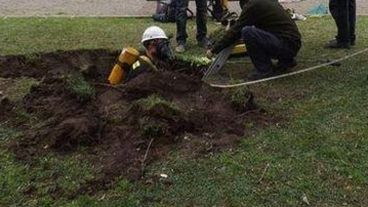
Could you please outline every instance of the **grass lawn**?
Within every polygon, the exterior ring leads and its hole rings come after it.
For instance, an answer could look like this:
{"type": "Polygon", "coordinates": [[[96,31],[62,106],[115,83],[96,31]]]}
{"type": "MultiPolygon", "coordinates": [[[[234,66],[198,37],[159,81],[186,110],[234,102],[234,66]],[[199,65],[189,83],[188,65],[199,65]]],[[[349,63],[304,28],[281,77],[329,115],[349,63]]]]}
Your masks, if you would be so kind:
{"type": "MultiPolygon", "coordinates": [[[[172,152],[165,161],[150,165],[148,171],[149,175],[164,173],[168,175],[168,179],[149,184],[145,182],[130,182],[123,178],[117,180],[111,188],[93,195],[74,195],[62,194],[58,197],[51,196],[49,192],[55,192],[55,182],[66,192],[72,192],[95,175],[99,168],[78,158],[83,151],[64,156],[55,154],[40,158],[36,166],[16,161],[13,154],[7,150],[6,143],[12,139],[17,139],[22,132],[2,123],[0,127],[0,206],[308,206],[350,206],[368,206],[368,57],[366,53],[342,62],[341,66],[331,66],[291,77],[251,86],[258,103],[269,112],[283,114],[287,121],[283,124],[271,126],[243,139],[235,150],[197,158],[188,158],[172,152]],[[54,180],[54,174],[64,175],[54,180]]],[[[47,52],[59,50],[88,49],[102,48],[115,50],[128,46],[137,46],[145,28],[152,24],[151,19],[117,18],[8,18],[0,20],[0,55],[17,54],[26,54],[31,56],[36,52],[47,52]]],[[[302,69],[347,55],[365,48],[368,44],[368,17],[359,17],[357,28],[357,44],[352,50],[331,50],[323,49],[323,44],[334,36],[336,28],[330,17],[311,18],[298,24],[303,37],[303,47],[298,56],[299,65],[297,69],[302,69]]],[[[20,102],[22,97],[36,81],[31,79],[20,78],[11,81],[11,87],[4,87],[10,80],[0,78],[0,91],[5,92],[14,102],[20,102]]],[[[205,54],[195,46],[195,24],[190,20],[188,33],[190,34],[189,49],[183,56],[190,58],[205,54]]],[[[232,66],[231,72],[237,75],[236,69],[251,68],[250,62],[246,59],[240,59],[236,66],[232,66]]],[[[159,24],[169,33],[175,34],[175,24],[159,24]]],[[[26,112],[19,111],[19,119],[33,120],[26,112]]],[[[210,21],[208,30],[213,31],[217,26],[210,21]]]]}

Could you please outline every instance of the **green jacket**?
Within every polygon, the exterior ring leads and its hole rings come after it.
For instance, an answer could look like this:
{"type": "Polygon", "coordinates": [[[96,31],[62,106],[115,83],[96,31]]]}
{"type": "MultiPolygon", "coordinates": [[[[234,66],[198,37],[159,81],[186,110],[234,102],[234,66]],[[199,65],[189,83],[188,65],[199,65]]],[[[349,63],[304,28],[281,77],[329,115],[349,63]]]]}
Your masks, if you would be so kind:
{"type": "Polygon", "coordinates": [[[227,32],[222,39],[215,44],[212,50],[213,53],[218,53],[225,48],[237,42],[241,37],[241,31],[244,26],[255,26],[255,27],[271,33],[280,38],[287,41],[295,50],[299,50],[301,46],[301,36],[297,27],[297,26],[290,16],[284,9],[277,1],[269,0],[249,0],[248,4],[245,4],[238,20],[227,32]]]}

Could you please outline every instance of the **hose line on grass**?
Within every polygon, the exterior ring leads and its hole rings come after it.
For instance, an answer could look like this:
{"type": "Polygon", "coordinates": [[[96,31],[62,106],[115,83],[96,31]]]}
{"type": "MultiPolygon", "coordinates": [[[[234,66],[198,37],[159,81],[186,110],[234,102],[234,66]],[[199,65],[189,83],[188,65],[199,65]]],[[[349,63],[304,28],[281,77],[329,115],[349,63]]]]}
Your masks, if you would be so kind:
{"type": "Polygon", "coordinates": [[[232,88],[244,86],[247,86],[255,84],[272,80],[278,79],[295,75],[320,68],[330,65],[332,65],[363,53],[368,51],[368,47],[364,49],[349,55],[347,55],[341,58],[325,63],[314,66],[300,70],[275,76],[270,77],[258,80],[253,81],[249,81],[241,83],[235,84],[226,84],[228,85],[222,84],[214,84],[210,83],[209,85],[212,87],[219,88],[232,88]]]}

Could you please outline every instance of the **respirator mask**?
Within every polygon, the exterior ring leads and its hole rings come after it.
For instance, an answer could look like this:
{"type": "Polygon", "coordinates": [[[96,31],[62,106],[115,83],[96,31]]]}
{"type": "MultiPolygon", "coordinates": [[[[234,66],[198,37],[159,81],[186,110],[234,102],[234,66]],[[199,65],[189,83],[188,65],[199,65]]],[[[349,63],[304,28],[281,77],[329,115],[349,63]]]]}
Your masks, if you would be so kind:
{"type": "Polygon", "coordinates": [[[170,44],[169,40],[165,39],[161,39],[160,41],[157,41],[156,46],[156,58],[161,61],[172,61],[174,58],[174,54],[170,46],[170,44]]]}

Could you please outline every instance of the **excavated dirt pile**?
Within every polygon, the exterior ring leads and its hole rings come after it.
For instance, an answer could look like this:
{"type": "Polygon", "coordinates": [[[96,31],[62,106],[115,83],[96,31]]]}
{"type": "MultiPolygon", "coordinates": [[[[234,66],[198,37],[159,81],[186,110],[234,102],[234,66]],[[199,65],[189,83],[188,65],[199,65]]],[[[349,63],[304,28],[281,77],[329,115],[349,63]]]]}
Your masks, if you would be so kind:
{"type": "MultiPolygon", "coordinates": [[[[102,168],[104,179],[109,180],[122,175],[132,179],[139,179],[143,175],[145,166],[155,160],[163,159],[167,153],[174,149],[191,156],[212,153],[222,149],[232,147],[240,139],[246,136],[249,131],[243,127],[248,123],[254,123],[259,126],[276,120],[257,109],[252,96],[248,94],[244,96],[244,104],[240,107],[231,102],[228,94],[213,88],[201,81],[199,77],[191,73],[185,74],[172,71],[146,73],[141,75],[120,87],[112,87],[104,83],[118,52],[97,51],[79,51],[43,54],[30,61],[23,57],[12,56],[0,58],[0,76],[14,78],[21,76],[29,76],[40,80],[39,84],[32,87],[29,94],[24,97],[22,107],[30,114],[34,115],[40,123],[26,129],[25,136],[12,144],[12,148],[19,159],[27,160],[46,154],[51,151],[61,153],[74,153],[81,148],[88,154],[87,158],[102,168]]],[[[177,65],[185,66],[184,62],[177,65]]]]}

